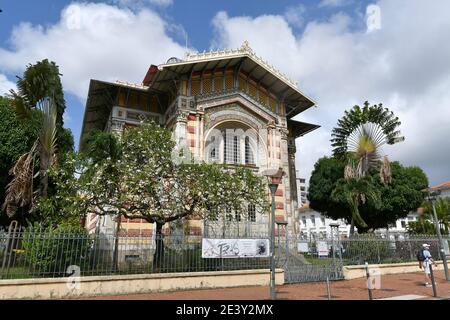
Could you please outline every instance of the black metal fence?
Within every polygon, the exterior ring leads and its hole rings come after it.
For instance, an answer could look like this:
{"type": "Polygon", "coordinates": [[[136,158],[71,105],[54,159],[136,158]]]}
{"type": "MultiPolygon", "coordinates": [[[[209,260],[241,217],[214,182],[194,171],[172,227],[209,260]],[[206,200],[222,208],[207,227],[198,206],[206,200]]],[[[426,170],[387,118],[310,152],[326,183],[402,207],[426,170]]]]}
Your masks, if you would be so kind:
{"type": "MultiPolygon", "coordinates": [[[[63,277],[77,272],[79,276],[152,273],[189,272],[264,269],[270,269],[270,259],[266,257],[248,258],[202,258],[202,237],[221,238],[223,235],[179,235],[166,235],[159,239],[151,236],[117,236],[109,234],[93,234],[66,232],[51,232],[39,230],[17,230],[15,231],[0,231],[0,279],[51,277],[63,277]]],[[[416,261],[416,254],[424,243],[431,244],[431,255],[439,260],[439,243],[436,236],[412,236],[399,240],[390,240],[379,237],[357,236],[347,239],[329,239],[304,240],[291,237],[277,236],[275,240],[276,267],[285,269],[286,282],[322,281],[328,278],[332,280],[342,278],[342,266],[346,265],[395,263],[416,261]]],[[[245,233],[245,238],[269,239],[267,232],[245,233]]],[[[243,234],[228,234],[225,238],[244,238],[243,234]]],[[[450,238],[446,237],[445,241],[449,244],[450,238]]]]}
{"type": "Polygon", "coordinates": [[[174,235],[168,235],[158,238],[150,236],[119,236],[104,234],[94,234],[90,235],[75,233],[35,231],[16,231],[14,232],[0,232],[0,279],[50,277],[61,277],[69,275],[75,271],[81,276],[98,275],[185,272],[218,271],[254,269],[268,269],[270,265],[269,258],[262,257],[254,258],[202,258],[202,236],[174,235]]]}

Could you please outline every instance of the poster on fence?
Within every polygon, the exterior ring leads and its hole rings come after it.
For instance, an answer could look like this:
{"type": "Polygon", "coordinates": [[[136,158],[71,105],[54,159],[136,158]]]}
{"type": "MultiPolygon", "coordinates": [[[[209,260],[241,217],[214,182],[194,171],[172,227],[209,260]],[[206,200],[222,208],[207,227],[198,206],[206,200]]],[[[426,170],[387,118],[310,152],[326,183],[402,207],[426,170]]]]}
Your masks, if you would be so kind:
{"type": "Polygon", "coordinates": [[[317,244],[317,250],[319,258],[324,257],[328,257],[329,252],[328,247],[328,245],[326,241],[318,241],[317,244]]]}
{"type": "Polygon", "coordinates": [[[299,243],[298,241],[297,248],[299,253],[308,253],[309,251],[309,246],[307,241],[300,241],[299,243]]]}
{"type": "Polygon", "coordinates": [[[229,258],[252,257],[270,257],[270,244],[268,239],[218,239],[204,238],[202,241],[202,258],[229,258]]]}

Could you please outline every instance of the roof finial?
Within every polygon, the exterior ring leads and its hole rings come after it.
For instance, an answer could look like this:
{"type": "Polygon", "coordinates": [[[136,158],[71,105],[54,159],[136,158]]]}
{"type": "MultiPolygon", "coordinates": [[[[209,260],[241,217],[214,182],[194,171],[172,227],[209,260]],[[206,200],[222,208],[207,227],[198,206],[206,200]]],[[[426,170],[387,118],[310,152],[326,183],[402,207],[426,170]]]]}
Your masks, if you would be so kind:
{"type": "Polygon", "coordinates": [[[243,45],[242,43],[241,49],[245,51],[250,51],[251,49],[249,45],[249,42],[246,40],[244,40],[243,45]]]}

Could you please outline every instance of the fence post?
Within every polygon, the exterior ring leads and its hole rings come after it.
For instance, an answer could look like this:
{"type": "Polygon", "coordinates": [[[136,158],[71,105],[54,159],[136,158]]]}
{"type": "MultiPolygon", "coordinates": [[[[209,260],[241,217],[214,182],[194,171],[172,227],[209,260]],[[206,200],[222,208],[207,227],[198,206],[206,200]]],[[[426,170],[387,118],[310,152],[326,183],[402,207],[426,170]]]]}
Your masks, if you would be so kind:
{"type": "Polygon", "coordinates": [[[435,297],[437,297],[436,285],[435,282],[433,270],[432,265],[428,260],[430,270],[430,274],[432,283],[433,295],[435,297]]]}
{"type": "Polygon", "coordinates": [[[331,300],[331,295],[330,288],[329,277],[327,276],[326,280],[327,286],[327,290],[328,300],[331,300]]]}
{"type": "Polygon", "coordinates": [[[412,261],[416,260],[414,258],[414,256],[412,250],[411,241],[408,237],[408,244],[410,255],[411,262],[412,261]]]}
{"type": "Polygon", "coordinates": [[[373,300],[372,291],[372,285],[370,279],[369,269],[368,266],[368,262],[365,262],[366,276],[367,280],[367,284],[369,296],[369,300],[373,300]]]}

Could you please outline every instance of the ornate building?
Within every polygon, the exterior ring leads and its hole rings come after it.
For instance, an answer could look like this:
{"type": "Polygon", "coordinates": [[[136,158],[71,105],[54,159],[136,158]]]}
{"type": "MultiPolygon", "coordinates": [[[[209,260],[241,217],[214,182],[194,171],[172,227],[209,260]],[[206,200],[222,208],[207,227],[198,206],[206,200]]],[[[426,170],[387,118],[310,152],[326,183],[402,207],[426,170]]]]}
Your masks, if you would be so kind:
{"type": "MultiPolygon", "coordinates": [[[[316,104],[298,89],[295,83],[260,58],[255,54],[245,41],[239,49],[202,53],[188,53],[183,60],[171,58],[164,64],[157,66],[151,65],[141,85],[118,81],[114,83],[91,79],[82,130],[82,137],[93,128],[121,133],[124,128],[138,125],[143,120],[151,118],[162,126],[172,130],[174,139],[179,146],[187,146],[195,159],[250,167],[256,172],[261,173],[265,168],[282,167],[285,174],[276,194],[276,219],[287,222],[290,234],[299,232],[297,213],[297,189],[295,161],[295,139],[310,132],[319,126],[292,120],[293,117],[316,104]],[[223,132],[223,138],[219,139],[219,134],[223,132]]],[[[151,235],[152,226],[138,221],[130,221],[123,219],[121,227],[129,235],[151,235]]],[[[108,217],[99,218],[90,216],[87,222],[88,229],[101,227],[114,229],[114,222],[108,217]]],[[[190,221],[190,234],[198,234],[202,231],[203,225],[202,221],[190,221]]],[[[266,223],[267,217],[253,217],[249,223],[266,223]]],[[[86,146],[80,145],[81,150],[86,146]]]]}

